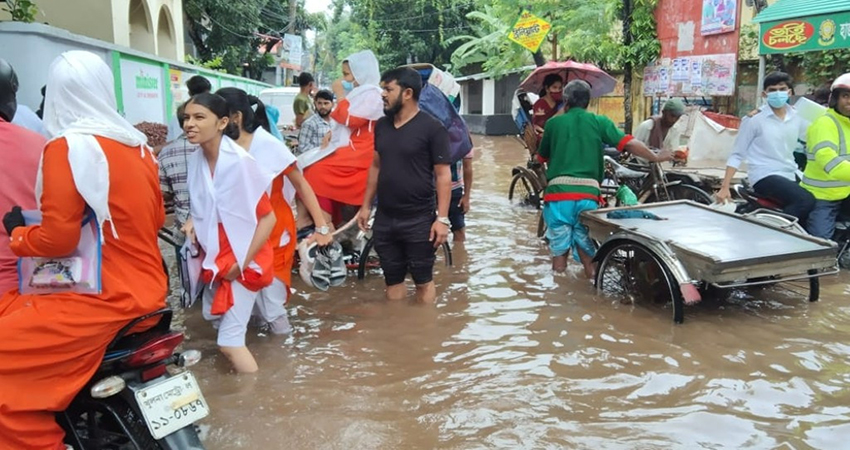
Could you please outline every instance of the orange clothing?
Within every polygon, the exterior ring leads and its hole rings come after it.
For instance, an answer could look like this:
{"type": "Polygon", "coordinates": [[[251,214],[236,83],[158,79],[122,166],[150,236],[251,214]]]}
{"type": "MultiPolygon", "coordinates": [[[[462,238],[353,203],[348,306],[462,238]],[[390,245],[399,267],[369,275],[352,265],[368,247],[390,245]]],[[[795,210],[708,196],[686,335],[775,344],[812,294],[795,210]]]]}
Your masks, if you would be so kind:
{"type": "MultiPolygon", "coordinates": [[[[215,260],[217,271],[216,276],[209,270],[202,270],[201,278],[205,283],[220,282],[220,286],[216,289],[210,313],[214,315],[221,315],[227,312],[234,304],[231,281],[222,279],[237,261],[225,231],[223,224],[218,223],[219,253],[215,260]]],[[[273,267],[273,253],[270,241],[260,248],[253,260],[260,268],[259,272],[249,267],[243,268],[241,277],[237,280],[248,290],[255,292],[271,284],[274,276],[273,267]]],[[[272,212],[272,206],[267,195],[263,194],[256,211],[258,219],[263,217],[272,212]]]]}
{"type": "Polygon", "coordinates": [[[295,162],[273,180],[270,201],[276,217],[276,223],[270,237],[270,241],[274,250],[274,275],[284,283],[287,287],[291,287],[291,277],[297,243],[296,221],[290,206],[284,197],[283,192],[284,177],[297,168],[295,162]],[[284,232],[289,232],[289,242],[281,247],[280,243],[284,232]]]}
{"type": "Polygon", "coordinates": [[[351,129],[350,145],[340,148],[330,155],[306,168],[303,174],[317,195],[342,203],[352,205],[361,205],[365,193],[369,168],[372,163],[374,152],[374,122],[361,118],[350,116],[348,111],[349,107],[349,100],[342,100],[331,114],[332,119],[347,126],[351,129]]]}
{"type": "MultiPolygon", "coordinates": [[[[113,237],[110,224],[104,226],[105,241],[102,250],[102,293],[98,295],[63,293],[39,295],[20,295],[15,289],[0,298],[0,449],[65,449],[61,443],[64,433],[55,421],[53,412],[64,410],[80,389],[89,381],[101,362],[106,347],[120,329],[133,319],[165,307],[167,284],[157,240],[157,231],[163,225],[165,216],[156,163],[150,153],[141,158],[139,150],[108,139],[96,137],[104,150],[110,171],[109,207],[119,239],[113,237]]],[[[73,251],[79,240],[86,203],[74,187],[66,140],[60,139],[48,144],[44,152],[43,169],[42,224],[14,229],[10,249],[19,256],[64,256],[73,251]]]]}

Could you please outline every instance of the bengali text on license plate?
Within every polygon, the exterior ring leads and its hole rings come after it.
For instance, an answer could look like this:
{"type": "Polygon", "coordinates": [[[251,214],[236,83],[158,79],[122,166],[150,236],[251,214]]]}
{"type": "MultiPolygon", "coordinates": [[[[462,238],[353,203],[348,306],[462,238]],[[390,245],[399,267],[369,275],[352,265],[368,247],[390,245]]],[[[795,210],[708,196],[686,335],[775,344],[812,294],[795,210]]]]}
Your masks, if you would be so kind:
{"type": "Polygon", "coordinates": [[[209,409],[202,395],[196,380],[190,372],[185,372],[169,378],[161,382],[137,391],[135,395],[149,429],[155,439],[160,439],[172,433],[205,417],[209,414],[209,409]]]}

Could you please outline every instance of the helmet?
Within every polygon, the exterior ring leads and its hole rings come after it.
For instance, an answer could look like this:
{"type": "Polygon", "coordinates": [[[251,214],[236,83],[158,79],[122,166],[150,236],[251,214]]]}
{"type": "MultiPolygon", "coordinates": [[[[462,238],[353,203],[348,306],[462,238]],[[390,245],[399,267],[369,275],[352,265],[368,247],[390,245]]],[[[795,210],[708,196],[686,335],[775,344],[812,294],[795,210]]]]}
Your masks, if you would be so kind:
{"type": "Polygon", "coordinates": [[[838,89],[845,89],[850,90],[850,73],[846,73],[836,78],[831,87],[831,91],[838,89]]]}
{"type": "Polygon", "coordinates": [[[836,78],[831,87],[830,97],[828,103],[828,107],[845,116],[850,117],[850,115],[845,114],[847,111],[840,110],[838,106],[838,99],[840,95],[840,91],[850,91],[850,73],[846,73],[836,78]]]}
{"type": "Polygon", "coordinates": [[[18,79],[11,65],[0,57],[0,116],[5,120],[10,122],[14,116],[17,108],[16,93],[18,89],[18,79]]]}

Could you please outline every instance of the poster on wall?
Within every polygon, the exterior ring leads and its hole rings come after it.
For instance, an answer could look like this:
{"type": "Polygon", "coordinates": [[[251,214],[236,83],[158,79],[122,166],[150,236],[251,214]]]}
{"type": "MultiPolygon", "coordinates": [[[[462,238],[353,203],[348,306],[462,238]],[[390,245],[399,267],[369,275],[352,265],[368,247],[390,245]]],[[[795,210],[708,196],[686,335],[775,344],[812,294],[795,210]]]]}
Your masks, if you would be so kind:
{"type": "Polygon", "coordinates": [[[177,107],[189,99],[189,93],[186,85],[186,81],[196,74],[182,71],[178,68],[172,67],[169,70],[169,86],[171,93],[172,103],[166,107],[168,107],[167,116],[170,117],[176,112],[177,107]]]}
{"type": "Polygon", "coordinates": [[[736,26],[738,0],[703,0],[703,4],[700,35],[711,35],[724,33],[734,31],[736,26]]]}
{"type": "Polygon", "coordinates": [[[134,125],[144,121],[165,124],[164,103],[165,105],[164,91],[163,69],[161,65],[126,59],[121,59],[120,68],[122,96],[125,118],[134,125]]]}
{"type": "Polygon", "coordinates": [[[662,61],[647,67],[644,72],[644,95],[651,96],[659,95],[676,96],[729,96],[734,95],[736,74],[737,59],[735,54],[724,54],[693,56],[674,59],[668,62],[662,61]]]}
{"type": "Polygon", "coordinates": [[[690,62],[688,58],[675,58],[672,63],[673,64],[671,78],[672,81],[688,81],[690,77],[690,62]]]}

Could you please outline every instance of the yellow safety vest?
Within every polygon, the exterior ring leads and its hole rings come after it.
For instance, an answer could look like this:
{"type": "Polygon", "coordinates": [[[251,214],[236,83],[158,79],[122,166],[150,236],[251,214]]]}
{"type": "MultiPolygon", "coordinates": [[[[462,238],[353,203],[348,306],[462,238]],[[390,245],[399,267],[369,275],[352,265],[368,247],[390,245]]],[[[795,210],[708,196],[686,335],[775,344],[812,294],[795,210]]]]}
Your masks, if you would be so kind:
{"type": "Polygon", "coordinates": [[[850,119],[837,113],[833,109],[829,109],[825,115],[817,119],[809,128],[807,132],[807,163],[801,186],[811,192],[816,199],[831,201],[841,200],[850,197],[850,155],[848,155],[848,143],[847,139],[850,134],[850,119]]]}

